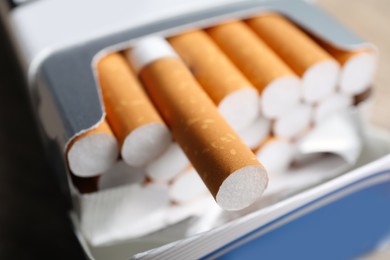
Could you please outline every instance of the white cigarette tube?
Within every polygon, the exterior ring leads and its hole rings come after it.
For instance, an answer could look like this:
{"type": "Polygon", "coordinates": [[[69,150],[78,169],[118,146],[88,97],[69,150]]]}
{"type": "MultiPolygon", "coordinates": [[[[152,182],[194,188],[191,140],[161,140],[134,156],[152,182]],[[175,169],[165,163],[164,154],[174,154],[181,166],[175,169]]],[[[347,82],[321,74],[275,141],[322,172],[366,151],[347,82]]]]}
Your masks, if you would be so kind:
{"type": "Polygon", "coordinates": [[[293,160],[295,152],[295,148],[294,144],[287,139],[281,138],[269,137],[261,146],[256,153],[257,158],[262,162],[267,170],[271,175],[273,174],[282,173],[286,171],[293,160]]]}
{"type": "Polygon", "coordinates": [[[249,206],[259,199],[266,188],[268,181],[266,172],[253,153],[242,141],[222,116],[213,102],[196,80],[183,62],[179,59],[174,51],[167,41],[162,38],[150,37],[136,42],[133,48],[127,53],[133,66],[138,69],[139,75],[143,82],[146,89],[172,131],[173,137],[181,147],[220,206],[226,210],[239,210],[249,206]]]}
{"type": "Polygon", "coordinates": [[[138,168],[132,167],[127,164],[122,160],[118,160],[114,165],[99,178],[98,183],[98,189],[101,190],[113,188],[125,185],[144,182],[146,175],[144,168],[138,168]]]}
{"type": "Polygon", "coordinates": [[[271,124],[269,120],[260,115],[253,123],[244,129],[240,131],[237,132],[240,137],[249,148],[253,150],[259,147],[259,145],[263,142],[265,138],[269,136],[271,128],[271,124]]]}
{"type": "Polygon", "coordinates": [[[336,47],[328,43],[319,40],[319,42],[341,65],[341,70],[339,82],[340,91],[347,95],[357,95],[362,93],[366,91],[372,85],[377,64],[377,57],[376,53],[372,50],[365,49],[351,50],[344,50],[336,47]]]}
{"type": "Polygon", "coordinates": [[[285,18],[277,14],[271,13],[267,13],[248,20],[247,22],[252,29],[302,78],[303,96],[304,100],[309,103],[315,103],[325,98],[335,90],[340,71],[340,66],[338,62],[312,39],[296,26],[285,18]]]}
{"type": "Polygon", "coordinates": [[[296,137],[307,129],[310,125],[312,118],[312,108],[310,105],[301,103],[295,106],[294,108],[290,109],[290,111],[274,121],[273,127],[273,131],[274,135],[281,137],[290,138],[296,137]]]}
{"type": "Polygon", "coordinates": [[[315,107],[314,112],[314,123],[319,124],[331,116],[339,112],[345,111],[349,107],[353,105],[353,98],[350,96],[343,94],[339,93],[335,93],[322,101],[315,107]]]}
{"type": "Polygon", "coordinates": [[[187,157],[178,144],[173,142],[160,156],[146,166],[145,170],[148,177],[149,177],[153,180],[160,181],[169,181],[186,168],[190,163],[187,157]]]}
{"type": "Polygon", "coordinates": [[[176,177],[173,182],[169,188],[169,196],[171,200],[175,202],[180,204],[187,203],[193,201],[202,196],[209,193],[205,185],[199,175],[194,168],[191,167],[190,169],[186,170],[176,177]]]}
{"type": "Polygon", "coordinates": [[[259,95],[256,89],[252,85],[204,31],[198,30],[194,30],[170,38],[169,41],[174,48],[184,61],[200,84],[217,106],[220,112],[232,127],[233,129],[238,130],[245,128],[254,121],[258,114],[259,100],[259,95]]]}
{"type": "Polygon", "coordinates": [[[114,164],[118,157],[118,143],[107,122],[104,120],[95,128],[90,130],[74,138],[69,144],[67,148],[67,160],[69,168],[74,175],[81,177],[90,177],[99,175],[110,168],[114,164]]]}
{"type": "Polygon", "coordinates": [[[369,51],[363,51],[359,52],[355,52],[345,53],[343,57],[335,57],[342,63],[342,67],[339,86],[340,86],[340,90],[346,94],[352,95],[356,95],[362,93],[368,89],[372,85],[376,68],[377,60],[376,55],[369,51]]]}
{"type": "Polygon", "coordinates": [[[165,150],[171,141],[171,136],[169,130],[163,121],[144,91],[136,76],[131,69],[125,58],[120,53],[112,53],[102,58],[97,64],[98,76],[103,98],[108,121],[121,146],[121,155],[124,161],[130,165],[136,167],[144,166],[155,158],[165,150]]]}
{"type": "Polygon", "coordinates": [[[291,69],[244,23],[240,21],[232,21],[207,29],[209,35],[248,79],[258,90],[260,94],[260,103],[264,116],[268,118],[274,118],[279,116],[286,112],[289,108],[298,103],[301,96],[301,83],[299,79],[291,69]]]}

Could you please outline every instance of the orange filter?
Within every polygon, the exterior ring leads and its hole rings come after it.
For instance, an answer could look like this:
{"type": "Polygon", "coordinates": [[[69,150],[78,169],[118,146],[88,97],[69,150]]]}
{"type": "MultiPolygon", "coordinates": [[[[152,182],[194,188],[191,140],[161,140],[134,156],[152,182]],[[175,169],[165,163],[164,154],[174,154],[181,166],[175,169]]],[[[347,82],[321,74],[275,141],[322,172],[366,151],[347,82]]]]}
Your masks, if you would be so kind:
{"type": "Polygon", "coordinates": [[[280,15],[269,13],[248,20],[247,23],[260,37],[263,41],[275,51],[297,74],[302,77],[303,93],[303,98],[310,103],[314,103],[330,95],[335,89],[339,74],[340,67],[336,60],[323,49],[307,35],[292,23],[280,15]]]}
{"type": "Polygon", "coordinates": [[[247,207],[257,200],[266,188],[268,179],[266,172],[253,153],[241,140],[220,114],[214,104],[194,78],[183,62],[178,59],[173,49],[164,39],[151,37],[139,41],[132,50],[127,53],[134,67],[140,68],[140,76],[144,83],[145,87],[166,121],[171,128],[174,138],[179,144],[220,206],[227,210],[237,210],[247,207]]]}
{"type": "Polygon", "coordinates": [[[220,112],[235,130],[243,129],[253,122],[259,113],[259,96],[257,91],[252,85],[231,62],[205,32],[199,30],[195,30],[170,38],[169,41],[176,51],[191,70],[193,74],[203,88],[218,107],[220,112]]]}
{"type": "Polygon", "coordinates": [[[164,151],[171,142],[171,137],[168,129],[149,99],[131,70],[126,60],[121,54],[115,53],[108,55],[100,60],[97,66],[100,85],[102,92],[108,120],[121,145],[121,154],[124,161],[131,166],[142,166],[151,161],[164,151]]]}
{"type": "Polygon", "coordinates": [[[261,105],[263,114],[268,118],[273,118],[278,117],[285,113],[291,107],[298,103],[301,94],[300,81],[291,69],[264,43],[257,36],[245,23],[238,21],[233,21],[208,29],[207,32],[211,37],[232,61],[243,73],[258,90],[261,96],[261,105]]]}
{"type": "Polygon", "coordinates": [[[74,175],[81,177],[88,177],[97,176],[111,167],[115,162],[118,156],[118,146],[117,141],[112,132],[107,122],[104,119],[97,127],[86,132],[74,138],[69,144],[67,148],[67,159],[69,168],[74,175]]]}
{"type": "Polygon", "coordinates": [[[356,95],[360,94],[364,92],[372,85],[377,62],[376,54],[372,51],[365,49],[356,50],[352,51],[346,50],[342,50],[333,46],[329,44],[321,43],[321,44],[341,65],[341,72],[340,76],[339,83],[340,90],[344,93],[348,95],[356,95]]]}

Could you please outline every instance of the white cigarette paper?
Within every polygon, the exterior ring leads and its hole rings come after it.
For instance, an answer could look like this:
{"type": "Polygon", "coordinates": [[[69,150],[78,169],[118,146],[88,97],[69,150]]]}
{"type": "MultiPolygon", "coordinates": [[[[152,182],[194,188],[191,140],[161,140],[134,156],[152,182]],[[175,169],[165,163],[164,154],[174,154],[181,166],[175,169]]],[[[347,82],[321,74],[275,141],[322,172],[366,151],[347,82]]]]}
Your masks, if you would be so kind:
{"type": "Polygon", "coordinates": [[[334,115],[339,112],[342,112],[348,109],[348,107],[352,106],[353,102],[353,98],[350,96],[345,95],[340,93],[334,93],[334,94],[330,96],[318,104],[314,111],[314,120],[316,124],[319,124],[327,119],[331,116],[334,115]]]}
{"type": "Polygon", "coordinates": [[[184,203],[188,203],[204,195],[209,193],[207,188],[199,176],[195,169],[191,168],[183,172],[178,176],[174,180],[172,184],[169,188],[169,195],[171,200],[175,202],[183,204],[184,203]]]}
{"type": "Polygon", "coordinates": [[[73,139],[69,145],[69,148],[67,152],[67,159],[69,167],[73,174],[80,177],[91,177],[99,175],[110,168],[114,163],[117,160],[119,152],[118,143],[111,131],[107,123],[104,120],[103,123],[99,124],[96,128],[88,131],[73,139]]]}
{"type": "Polygon", "coordinates": [[[112,188],[129,184],[141,183],[145,180],[146,174],[144,168],[138,168],[132,167],[127,164],[122,160],[119,160],[107,171],[99,178],[98,183],[98,189],[101,190],[112,188]]]}
{"type": "Polygon", "coordinates": [[[373,82],[374,75],[376,67],[377,59],[374,53],[368,51],[359,53],[351,57],[342,65],[339,85],[342,92],[349,95],[356,95],[364,92],[370,87],[373,82]]]}
{"type": "Polygon", "coordinates": [[[270,83],[263,91],[260,98],[261,99],[260,104],[261,104],[262,112],[264,116],[270,119],[278,118],[284,114],[297,104],[298,104],[301,97],[302,85],[300,80],[295,76],[286,76],[275,80],[270,83]]]}
{"type": "Polygon", "coordinates": [[[258,116],[258,117],[255,122],[254,122],[248,127],[240,131],[237,132],[239,136],[250,149],[256,149],[264,140],[270,133],[270,131],[271,125],[269,120],[264,118],[263,116],[258,116]]]}
{"type": "Polygon", "coordinates": [[[187,167],[190,163],[188,159],[180,147],[177,143],[172,143],[165,152],[164,152],[156,159],[152,162],[147,165],[145,169],[147,176],[154,180],[159,180],[168,181],[175,177],[178,174],[187,167]]]}
{"type": "Polygon", "coordinates": [[[81,214],[81,223],[82,231],[84,235],[92,245],[102,245],[114,241],[139,237],[158,230],[164,226],[165,217],[169,204],[168,188],[166,185],[158,184],[140,185],[142,184],[134,184],[106,190],[96,193],[83,195],[80,202],[81,214]]]}
{"type": "Polygon", "coordinates": [[[272,175],[272,174],[281,173],[286,171],[293,160],[295,152],[295,145],[286,139],[278,138],[270,138],[259,150],[256,154],[257,158],[263,163],[268,172],[272,175]]]}
{"type": "Polygon", "coordinates": [[[283,137],[290,138],[296,137],[309,127],[311,122],[312,116],[312,109],[310,105],[304,104],[299,104],[293,108],[287,113],[282,116],[278,119],[275,120],[273,127],[273,133],[277,136],[283,137]]]}

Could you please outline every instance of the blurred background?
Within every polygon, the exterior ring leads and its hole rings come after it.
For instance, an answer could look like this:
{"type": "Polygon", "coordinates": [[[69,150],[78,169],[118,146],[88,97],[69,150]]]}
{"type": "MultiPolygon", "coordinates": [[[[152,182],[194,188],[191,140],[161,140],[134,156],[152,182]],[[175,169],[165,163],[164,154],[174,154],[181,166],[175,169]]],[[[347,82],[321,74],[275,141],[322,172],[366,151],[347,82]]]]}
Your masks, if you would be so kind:
{"type": "MultiPolygon", "coordinates": [[[[70,221],[67,216],[68,205],[60,193],[53,175],[47,165],[35,122],[32,114],[24,80],[21,74],[11,42],[6,30],[7,11],[5,5],[1,2],[0,39],[0,259],[83,259],[83,254],[72,231],[70,221]]],[[[371,122],[390,131],[390,35],[388,25],[390,21],[390,0],[317,0],[317,4],[330,13],[352,30],[368,41],[377,45],[380,51],[380,58],[378,71],[375,82],[371,111],[371,122]]]]}

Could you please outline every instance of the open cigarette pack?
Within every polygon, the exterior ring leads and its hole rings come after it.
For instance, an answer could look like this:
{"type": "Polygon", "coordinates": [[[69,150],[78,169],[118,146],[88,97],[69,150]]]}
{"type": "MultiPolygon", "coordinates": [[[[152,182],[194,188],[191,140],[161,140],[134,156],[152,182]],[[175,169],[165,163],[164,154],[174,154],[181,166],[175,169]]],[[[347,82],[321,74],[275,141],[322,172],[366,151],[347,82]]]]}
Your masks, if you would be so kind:
{"type": "Polygon", "coordinates": [[[390,135],[367,124],[367,110],[377,55],[376,47],[362,40],[313,4],[298,0],[240,1],[236,0],[200,1],[171,0],[167,1],[40,0],[17,6],[10,12],[10,24],[29,85],[29,89],[51,163],[64,192],[73,204],[69,212],[74,224],[74,229],[89,259],[174,259],[221,258],[308,259],[349,259],[369,253],[390,234],[390,135]]]}

